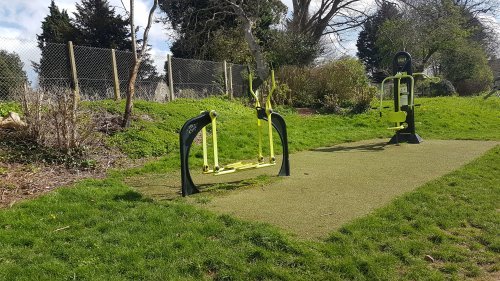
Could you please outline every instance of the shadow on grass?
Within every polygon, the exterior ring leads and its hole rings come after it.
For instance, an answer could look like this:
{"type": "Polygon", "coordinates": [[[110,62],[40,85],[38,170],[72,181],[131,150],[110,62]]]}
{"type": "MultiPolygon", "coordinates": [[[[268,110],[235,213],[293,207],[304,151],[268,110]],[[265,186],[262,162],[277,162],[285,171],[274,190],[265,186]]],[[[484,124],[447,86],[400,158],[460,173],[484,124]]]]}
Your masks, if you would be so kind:
{"type": "Polygon", "coordinates": [[[122,201],[137,202],[141,202],[141,201],[145,202],[149,202],[152,200],[151,199],[143,197],[143,196],[141,193],[133,191],[128,191],[122,194],[118,195],[116,195],[113,199],[116,201],[122,201]]]}
{"type": "Polygon", "coordinates": [[[347,146],[339,145],[332,147],[323,148],[319,148],[311,150],[311,151],[320,152],[329,152],[350,151],[360,151],[371,152],[382,151],[384,150],[386,146],[390,146],[391,145],[386,142],[378,142],[380,143],[366,144],[355,146],[347,146]]]}

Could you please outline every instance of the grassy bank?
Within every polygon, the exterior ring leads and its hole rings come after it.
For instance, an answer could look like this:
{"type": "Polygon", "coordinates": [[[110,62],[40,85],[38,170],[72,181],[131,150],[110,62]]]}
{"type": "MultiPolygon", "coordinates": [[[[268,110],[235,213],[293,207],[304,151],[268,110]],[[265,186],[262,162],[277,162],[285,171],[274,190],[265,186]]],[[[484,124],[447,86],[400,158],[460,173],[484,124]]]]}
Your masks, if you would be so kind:
{"type": "MultiPolygon", "coordinates": [[[[198,115],[200,111],[214,109],[219,113],[218,121],[219,155],[222,163],[227,163],[240,159],[254,159],[257,149],[257,137],[255,111],[237,102],[231,102],[218,99],[206,99],[197,101],[189,100],[178,100],[172,103],[163,104],[138,101],[135,105],[135,113],[136,119],[130,129],[124,132],[119,132],[109,138],[109,143],[119,148],[133,158],[153,156],[166,156],[160,161],[146,166],[142,171],[163,172],[167,169],[177,169],[179,165],[178,154],[178,132],[183,123],[190,118],[198,115]]],[[[417,132],[424,138],[437,139],[461,139],[500,140],[500,128],[499,121],[500,99],[494,99],[446,97],[448,98],[423,98],[416,101],[423,105],[416,109],[417,132]]],[[[293,152],[357,140],[377,138],[389,138],[393,133],[385,128],[389,126],[385,118],[385,113],[381,119],[376,109],[362,114],[345,116],[331,115],[316,115],[302,116],[289,109],[277,109],[285,118],[288,126],[290,151],[293,152]]],[[[119,114],[124,105],[108,101],[91,105],[111,111],[119,114]]],[[[195,144],[192,149],[192,163],[198,164],[202,161],[201,146],[195,144]]]]}

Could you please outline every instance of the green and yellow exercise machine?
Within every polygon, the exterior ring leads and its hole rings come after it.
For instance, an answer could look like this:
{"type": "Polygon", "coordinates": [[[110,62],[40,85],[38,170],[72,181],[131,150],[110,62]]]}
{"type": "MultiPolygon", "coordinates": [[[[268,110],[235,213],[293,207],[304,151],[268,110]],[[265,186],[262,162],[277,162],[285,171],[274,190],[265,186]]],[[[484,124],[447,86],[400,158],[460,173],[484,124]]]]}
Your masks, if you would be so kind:
{"type": "Polygon", "coordinates": [[[276,88],[276,84],[273,70],[271,70],[271,88],[267,97],[264,109],[260,104],[258,92],[253,87],[253,74],[249,69],[249,91],[255,100],[255,106],[257,117],[257,132],[258,138],[257,149],[257,162],[246,163],[242,161],[222,166],[219,162],[217,135],[217,113],[215,110],[203,111],[200,115],[189,120],[184,124],[180,132],[181,179],[182,185],[182,195],[185,196],[200,192],[192,180],[189,168],[189,152],[192,144],[197,134],[202,131],[203,158],[203,163],[202,172],[206,174],[221,175],[249,169],[257,169],[276,165],[276,158],[274,153],[273,128],[278,132],[281,141],[283,154],[279,176],[290,176],[290,168],[286,124],[282,116],[273,111],[271,104],[271,97],[276,88]],[[212,128],[212,137],[213,155],[214,165],[210,167],[208,161],[208,151],[206,126],[211,124],[212,128]],[[267,161],[263,155],[263,136],[262,131],[264,126],[262,121],[267,121],[267,127],[269,139],[269,157],[267,161]]]}
{"type": "Polygon", "coordinates": [[[398,52],[393,59],[393,76],[388,77],[383,80],[381,85],[379,113],[382,117],[382,108],[389,108],[383,106],[384,85],[387,81],[392,80],[394,84],[393,90],[394,100],[394,110],[388,113],[388,121],[394,125],[386,129],[395,131],[394,136],[390,139],[389,144],[397,144],[401,142],[416,144],[420,143],[424,140],[416,133],[415,126],[415,117],[414,115],[415,107],[420,105],[414,103],[414,95],[415,77],[419,76],[431,80],[434,84],[441,80],[437,77],[430,77],[423,73],[413,73],[412,66],[412,59],[410,54],[406,52],[398,52]]]}

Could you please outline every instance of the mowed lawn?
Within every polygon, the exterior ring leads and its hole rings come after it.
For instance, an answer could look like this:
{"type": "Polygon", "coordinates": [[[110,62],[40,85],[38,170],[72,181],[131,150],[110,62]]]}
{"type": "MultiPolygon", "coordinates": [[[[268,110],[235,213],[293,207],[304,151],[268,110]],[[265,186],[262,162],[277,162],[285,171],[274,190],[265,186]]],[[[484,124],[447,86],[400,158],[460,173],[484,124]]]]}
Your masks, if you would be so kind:
{"type": "MultiPolygon", "coordinates": [[[[165,105],[138,103],[136,114],[148,114],[154,121],[139,120],[131,130],[115,135],[108,141],[134,157],[167,155],[138,169],[112,172],[105,180],[87,180],[33,200],[16,204],[10,209],[0,210],[0,280],[59,280],[63,279],[86,280],[290,280],[463,280],[469,278],[497,279],[500,271],[500,217],[498,213],[500,206],[500,147],[496,148],[462,168],[412,191],[370,214],[347,224],[331,234],[322,242],[303,241],[289,236],[275,226],[238,220],[227,215],[218,215],[192,206],[182,200],[160,201],[149,199],[124,184],[126,177],[137,175],[145,176],[178,169],[178,157],[176,153],[176,129],[187,117],[194,116],[204,107],[214,106],[228,117],[224,120],[221,116],[221,134],[236,134],[239,124],[253,124],[252,111],[234,103],[212,99],[199,102],[184,100],[165,105]]],[[[424,138],[500,140],[500,104],[498,99],[437,98],[420,100],[423,105],[417,119],[417,129],[424,138]]],[[[285,114],[289,126],[292,151],[297,151],[349,141],[390,136],[376,112],[352,116],[300,116],[288,110],[285,114]]],[[[252,158],[253,149],[237,149],[242,144],[254,145],[253,135],[242,133],[238,135],[240,142],[232,147],[230,138],[221,136],[221,146],[227,160],[252,158]]],[[[109,102],[103,106],[115,111],[119,106],[109,102]]],[[[193,158],[198,160],[195,146],[193,158]]]]}

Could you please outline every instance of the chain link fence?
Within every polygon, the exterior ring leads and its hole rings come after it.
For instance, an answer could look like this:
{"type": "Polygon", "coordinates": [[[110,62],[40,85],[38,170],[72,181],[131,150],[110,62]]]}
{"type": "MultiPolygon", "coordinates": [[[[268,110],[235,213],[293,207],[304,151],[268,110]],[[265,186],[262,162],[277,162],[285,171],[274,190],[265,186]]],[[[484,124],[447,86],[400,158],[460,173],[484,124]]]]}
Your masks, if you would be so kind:
{"type": "MultiPolygon", "coordinates": [[[[73,45],[74,63],[77,81],[73,80],[69,44],[47,43],[40,47],[35,40],[27,40],[4,38],[0,38],[0,100],[15,100],[19,95],[19,91],[28,89],[43,89],[47,90],[74,87],[78,83],[82,100],[94,100],[124,98],[126,94],[130,72],[133,65],[134,57],[133,52],[73,45]]],[[[213,96],[228,95],[234,97],[243,97],[246,92],[246,66],[227,63],[175,58],[168,60],[167,55],[148,55],[141,65],[135,86],[135,98],[139,99],[162,102],[177,98],[202,98],[213,96]],[[171,75],[167,72],[171,68],[171,75]]]]}
{"type": "Polygon", "coordinates": [[[211,96],[217,96],[228,95],[236,98],[241,97],[246,93],[245,88],[249,84],[246,82],[248,76],[247,71],[245,66],[237,64],[189,59],[173,58],[171,60],[173,89],[175,97],[186,98],[205,98],[211,96]]]}

